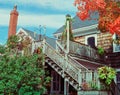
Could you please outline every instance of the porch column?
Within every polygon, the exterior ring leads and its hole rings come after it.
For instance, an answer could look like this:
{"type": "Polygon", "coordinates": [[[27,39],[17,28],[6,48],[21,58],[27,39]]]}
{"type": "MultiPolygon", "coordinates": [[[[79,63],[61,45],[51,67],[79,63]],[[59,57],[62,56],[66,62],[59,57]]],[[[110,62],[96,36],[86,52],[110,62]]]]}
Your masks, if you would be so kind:
{"type": "Polygon", "coordinates": [[[96,80],[98,87],[99,90],[101,88],[101,84],[99,78],[97,71],[94,71],[96,80]]]}
{"type": "Polygon", "coordinates": [[[66,83],[65,77],[64,79],[64,95],[67,95],[66,83]]]}
{"type": "Polygon", "coordinates": [[[86,80],[87,82],[91,82],[92,80],[92,71],[87,71],[86,69],[86,80]]]}
{"type": "Polygon", "coordinates": [[[69,37],[70,39],[69,35],[70,37],[69,33],[69,29],[70,25],[69,27],[70,21],[71,16],[69,14],[67,15],[66,16],[66,21],[67,25],[66,30],[67,28],[67,53],[69,53],[69,37]]]}
{"type": "Polygon", "coordinates": [[[81,90],[77,91],[77,95],[81,95],[80,91],[81,90]]]}
{"type": "Polygon", "coordinates": [[[69,84],[66,80],[65,78],[64,80],[64,95],[69,95],[69,84]]]}
{"type": "MultiPolygon", "coordinates": [[[[78,74],[78,78],[79,86],[80,86],[82,82],[82,78],[81,69],[79,69],[78,74]]],[[[77,95],[80,95],[80,89],[81,91],[80,87],[77,92],[77,95]]]]}

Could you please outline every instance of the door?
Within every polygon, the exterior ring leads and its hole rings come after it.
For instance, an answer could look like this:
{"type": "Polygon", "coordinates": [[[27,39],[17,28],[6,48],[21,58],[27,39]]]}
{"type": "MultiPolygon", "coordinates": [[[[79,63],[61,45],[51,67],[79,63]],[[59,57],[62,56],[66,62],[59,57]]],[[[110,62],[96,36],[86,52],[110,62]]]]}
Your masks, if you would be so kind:
{"type": "Polygon", "coordinates": [[[52,71],[51,76],[52,76],[52,80],[51,85],[52,86],[51,89],[51,94],[59,94],[61,90],[61,78],[59,74],[58,74],[54,71],[52,71]]]}
{"type": "Polygon", "coordinates": [[[87,40],[88,45],[89,45],[93,48],[95,48],[95,38],[93,37],[89,37],[87,40]]]}

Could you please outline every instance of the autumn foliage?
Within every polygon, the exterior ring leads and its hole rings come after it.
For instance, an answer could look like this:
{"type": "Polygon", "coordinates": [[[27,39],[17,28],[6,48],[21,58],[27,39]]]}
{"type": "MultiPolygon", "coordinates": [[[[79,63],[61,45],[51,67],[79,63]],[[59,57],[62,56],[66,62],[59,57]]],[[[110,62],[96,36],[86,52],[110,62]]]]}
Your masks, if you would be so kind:
{"type": "Polygon", "coordinates": [[[98,19],[98,29],[102,32],[108,32],[108,31],[112,34],[114,34],[115,33],[120,35],[120,1],[118,2],[115,1],[117,0],[75,0],[74,3],[74,4],[77,8],[78,9],[77,14],[77,15],[80,19],[84,21],[84,20],[88,19],[92,19],[91,14],[96,13],[94,12],[98,12],[99,16],[100,17],[96,19],[98,19]]]}

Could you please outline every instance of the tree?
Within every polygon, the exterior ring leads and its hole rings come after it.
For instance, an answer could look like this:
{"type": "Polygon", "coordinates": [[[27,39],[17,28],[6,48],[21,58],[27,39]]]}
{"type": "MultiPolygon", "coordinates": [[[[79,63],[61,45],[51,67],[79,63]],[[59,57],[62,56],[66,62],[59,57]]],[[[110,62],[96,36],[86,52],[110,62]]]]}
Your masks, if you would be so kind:
{"type": "Polygon", "coordinates": [[[46,75],[44,68],[42,64],[44,59],[43,60],[43,56],[40,54],[34,54],[30,56],[16,56],[12,57],[6,54],[7,55],[2,56],[0,60],[0,89],[0,93],[6,95],[18,95],[18,93],[20,93],[19,95],[24,95],[26,93],[30,93],[26,95],[38,95],[33,93],[44,93],[45,89],[46,89],[46,85],[50,82],[50,77],[46,75]]]}
{"type": "Polygon", "coordinates": [[[0,54],[4,54],[6,50],[5,46],[4,45],[0,45],[0,54]]]}
{"type": "Polygon", "coordinates": [[[82,20],[90,19],[92,18],[91,15],[92,14],[96,12],[98,12],[99,16],[100,17],[96,19],[98,19],[98,28],[99,28],[101,32],[108,32],[108,31],[113,34],[115,33],[119,35],[120,35],[120,26],[119,28],[120,24],[120,2],[116,2],[116,0],[75,0],[74,3],[74,4],[77,8],[78,9],[77,16],[82,20]]]}
{"type": "Polygon", "coordinates": [[[12,37],[8,39],[7,44],[7,48],[9,48],[9,51],[4,52],[4,55],[0,57],[0,94],[5,95],[39,95],[43,94],[46,90],[47,83],[48,85],[50,81],[50,77],[47,74],[44,68],[44,53],[43,55],[42,50],[40,47],[40,52],[38,53],[27,56],[28,55],[21,56],[19,53],[19,55],[16,53],[11,55],[11,50],[16,49],[18,46],[19,41],[17,36],[10,36],[12,37]]]}
{"type": "Polygon", "coordinates": [[[16,49],[17,46],[19,41],[19,37],[15,35],[16,36],[11,36],[7,41],[7,47],[11,50],[12,49],[16,49]]]}

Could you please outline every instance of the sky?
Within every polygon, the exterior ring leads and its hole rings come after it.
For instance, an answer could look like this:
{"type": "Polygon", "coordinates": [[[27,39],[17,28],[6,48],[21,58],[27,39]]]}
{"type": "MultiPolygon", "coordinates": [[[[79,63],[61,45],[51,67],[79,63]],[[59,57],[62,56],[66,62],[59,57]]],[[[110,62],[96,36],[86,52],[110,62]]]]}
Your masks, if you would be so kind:
{"type": "Polygon", "coordinates": [[[40,31],[39,31],[41,28],[41,34],[44,34],[44,27],[46,27],[46,36],[53,37],[53,33],[63,25],[65,24],[65,16],[68,14],[70,14],[72,18],[73,17],[76,15],[76,7],[73,5],[74,1],[75,0],[0,0],[0,44],[5,44],[8,36],[8,29],[9,25],[10,13],[13,9],[14,5],[17,5],[17,11],[19,12],[17,28],[16,32],[20,28],[24,28],[28,30],[35,31],[35,32],[40,34],[40,31]]]}

